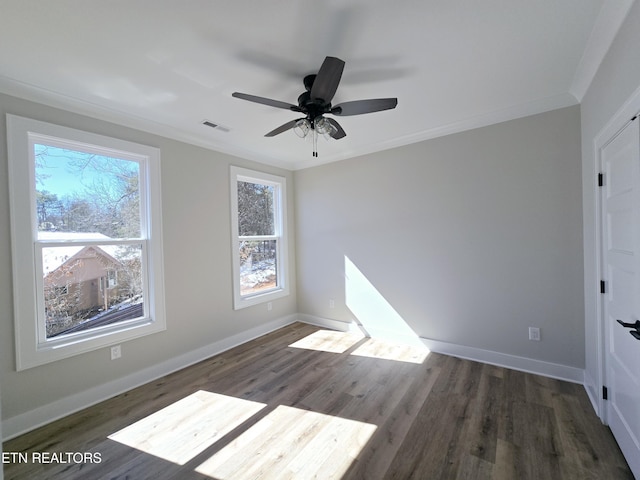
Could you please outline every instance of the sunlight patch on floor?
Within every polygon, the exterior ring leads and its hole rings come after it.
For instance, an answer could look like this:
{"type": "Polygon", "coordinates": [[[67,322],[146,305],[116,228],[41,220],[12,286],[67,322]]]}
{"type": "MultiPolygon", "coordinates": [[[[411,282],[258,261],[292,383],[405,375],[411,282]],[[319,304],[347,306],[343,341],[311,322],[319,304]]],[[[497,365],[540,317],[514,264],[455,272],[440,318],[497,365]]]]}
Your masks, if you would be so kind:
{"type": "Polygon", "coordinates": [[[109,436],[110,439],[182,466],[191,459],[206,449],[266,406],[265,404],[200,390],[109,436]]]}
{"type": "Polygon", "coordinates": [[[341,478],[372,436],[377,427],[371,424],[286,406],[280,406],[195,469],[197,472],[221,480],[244,478],[341,478]]]}
{"type": "Polygon", "coordinates": [[[351,353],[351,355],[361,356],[380,359],[407,362],[411,363],[422,364],[431,351],[425,345],[409,345],[377,338],[370,338],[351,353]]]}
{"type": "Polygon", "coordinates": [[[346,351],[364,338],[364,335],[360,332],[346,332],[326,330],[319,330],[289,345],[289,347],[322,351],[332,353],[342,353],[346,351]]]}

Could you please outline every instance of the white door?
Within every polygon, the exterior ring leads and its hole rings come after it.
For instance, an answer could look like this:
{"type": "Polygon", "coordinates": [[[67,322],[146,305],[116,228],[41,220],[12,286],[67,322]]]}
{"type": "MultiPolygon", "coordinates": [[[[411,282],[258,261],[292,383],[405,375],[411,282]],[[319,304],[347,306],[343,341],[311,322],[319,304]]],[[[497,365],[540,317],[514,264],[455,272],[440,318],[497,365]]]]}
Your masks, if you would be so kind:
{"type": "Polygon", "coordinates": [[[603,270],[607,286],[603,304],[604,310],[605,344],[605,373],[608,392],[607,411],[607,421],[635,476],[640,480],[640,341],[630,333],[636,329],[623,326],[617,320],[633,325],[640,317],[640,119],[634,119],[602,150],[602,165],[605,176],[602,190],[603,270]]]}

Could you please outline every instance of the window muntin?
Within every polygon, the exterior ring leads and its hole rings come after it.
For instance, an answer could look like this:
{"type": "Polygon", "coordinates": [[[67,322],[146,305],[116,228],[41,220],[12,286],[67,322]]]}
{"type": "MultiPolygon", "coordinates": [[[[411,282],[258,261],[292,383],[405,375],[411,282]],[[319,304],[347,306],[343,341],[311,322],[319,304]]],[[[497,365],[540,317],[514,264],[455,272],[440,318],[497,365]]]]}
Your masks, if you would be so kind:
{"type": "Polygon", "coordinates": [[[255,304],[288,294],[288,288],[286,278],[286,216],[284,211],[285,185],[284,178],[232,166],[231,184],[232,198],[232,218],[234,281],[234,305],[236,309],[255,304]]]}
{"type": "Polygon", "coordinates": [[[20,117],[7,115],[11,209],[17,366],[20,370],[166,329],[163,300],[160,174],[158,149],[20,117]]]}

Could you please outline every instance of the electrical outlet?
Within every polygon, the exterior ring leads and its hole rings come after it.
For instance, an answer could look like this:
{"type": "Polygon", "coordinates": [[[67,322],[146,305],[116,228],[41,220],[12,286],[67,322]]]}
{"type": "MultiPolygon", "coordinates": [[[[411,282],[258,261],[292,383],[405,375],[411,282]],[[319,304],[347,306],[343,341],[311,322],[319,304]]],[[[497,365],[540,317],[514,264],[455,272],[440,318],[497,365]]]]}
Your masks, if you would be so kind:
{"type": "Polygon", "coordinates": [[[333,299],[330,299],[329,302],[329,308],[333,309],[334,307],[335,309],[335,303],[333,299]]]}
{"type": "Polygon", "coordinates": [[[120,358],[122,354],[121,349],[121,345],[111,346],[111,360],[114,360],[120,358]]]}
{"type": "Polygon", "coordinates": [[[540,332],[540,328],[536,327],[529,327],[529,340],[536,341],[540,341],[541,339],[540,332]]]}
{"type": "Polygon", "coordinates": [[[267,310],[270,311],[272,310],[272,302],[268,302],[267,305],[267,310]]]}

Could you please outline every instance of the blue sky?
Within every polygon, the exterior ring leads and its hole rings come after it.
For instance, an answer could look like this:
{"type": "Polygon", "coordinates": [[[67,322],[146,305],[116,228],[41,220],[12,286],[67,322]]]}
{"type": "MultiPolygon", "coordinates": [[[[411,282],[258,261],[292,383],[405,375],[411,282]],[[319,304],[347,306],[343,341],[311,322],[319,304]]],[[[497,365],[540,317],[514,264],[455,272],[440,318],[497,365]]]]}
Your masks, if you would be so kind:
{"type": "MultiPolygon", "coordinates": [[[[98,180],[108,174],[97,170],[90,165],[80,171],[73,164],[87,157],[86,153],[69,150],[53,146],[36,144],[34,148],[37,159],[36,166],[36,190],[45,191],[56,194],[59,198],[76,193],[83,194],[98,180]]],[[[96,161],[114,161],[106,157],[95,156],[96,161]]],[[[128,163],[131,167],[136,163],[123,160],[119,161],[128,163]]]]}

